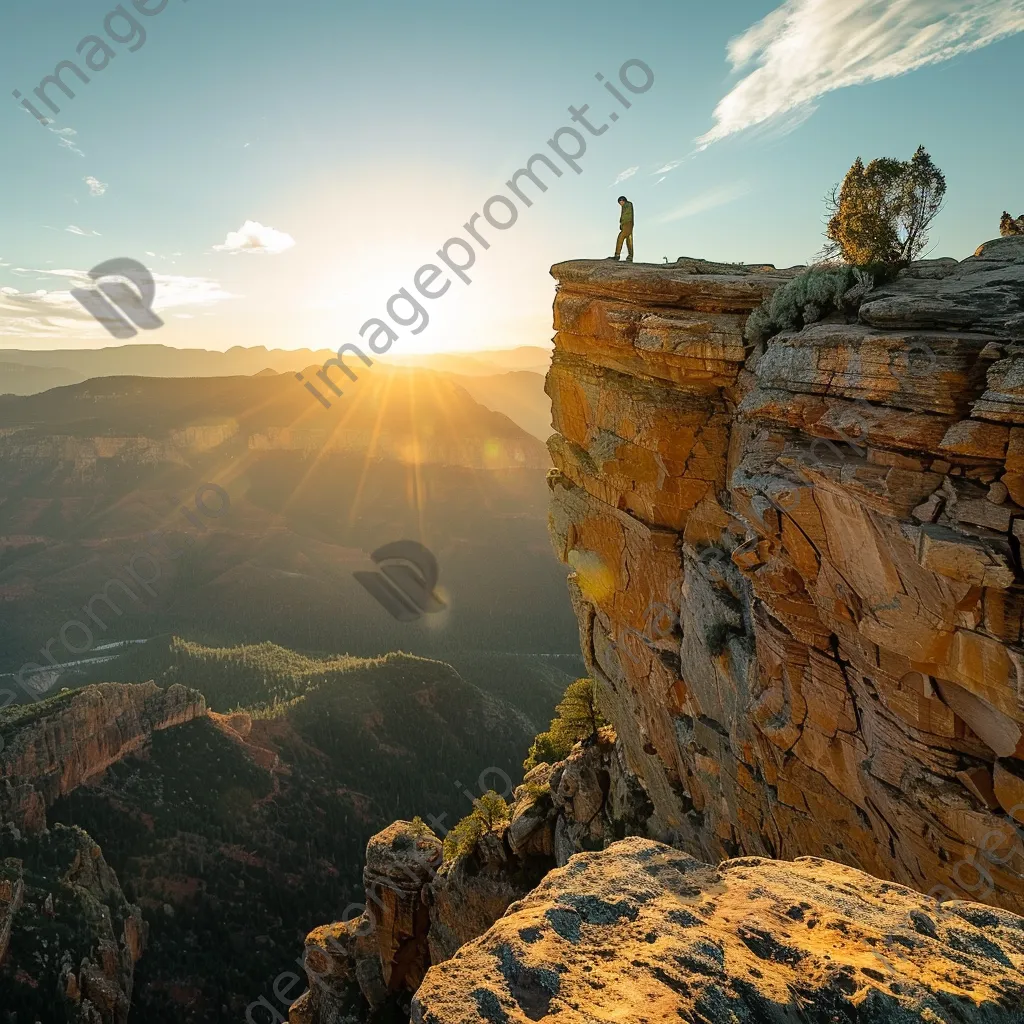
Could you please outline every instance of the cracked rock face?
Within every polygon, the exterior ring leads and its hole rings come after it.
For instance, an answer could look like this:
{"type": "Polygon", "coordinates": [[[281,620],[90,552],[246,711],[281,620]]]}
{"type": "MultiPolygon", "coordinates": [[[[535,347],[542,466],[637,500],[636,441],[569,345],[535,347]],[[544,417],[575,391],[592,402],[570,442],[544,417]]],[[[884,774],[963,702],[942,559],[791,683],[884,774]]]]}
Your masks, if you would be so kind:
{"type": "Polygon", "coordinates": [[[632,771],[643,780],[663,835],[698,858],[821,856],[945,898],[970,899],[1024,913],[1024,576],[1020,560],[1024,503],[1024,238],[1005,237],[986,244],[968,261],[936,260],[913,265],[891,284],[864,293],[858,314],[831,316],[752,348],[742,338],[747,315],[794,272],[687,262],[661,267],[583,261],[556,265],[555,352],[547,383],[553,410],[550,528],[556,552],[574,570],[569,582],[584,654],[632,771]]]}
{"type": "Polygon", "coordinates": [[[744,1023],[834,1021],[1000,1024],[1019,1021],[1024,989],[1024,918],[976,904],[952,902],[942,906],[905,887],[880,881],[853,869],[808,857],[791,863],[744,858],[712,867],[657,842],[631,837],[597,853],[582,853],[554,872],[479,939],[463,947],[458,957],[431,968],[412,1002],[413,1024],[525,1024],[529,1021],[557,1020],[566,1024],[643,1024],[674,1020],[744,1023]]]}

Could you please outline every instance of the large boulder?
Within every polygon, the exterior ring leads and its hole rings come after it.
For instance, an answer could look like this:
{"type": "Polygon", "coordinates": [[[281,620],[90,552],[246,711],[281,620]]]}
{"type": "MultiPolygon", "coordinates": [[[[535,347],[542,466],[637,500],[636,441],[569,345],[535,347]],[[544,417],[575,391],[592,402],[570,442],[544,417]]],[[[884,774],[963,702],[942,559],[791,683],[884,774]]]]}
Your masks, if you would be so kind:
{"type": "Polygon", "coordinates": [[[548,1020],[566,1024],[639,1024],[672,1020],[742,1024],[786,1024],[857,1021],[874,1024],[1020,1024],[1024,1000],[1024,918],[962,901],[942,905],[900,885],[880,881],[852,868],[809,857],[789,863],[748,857],[711,866],[656,842],[632,837],[599,852],[580,854],[554,872],[479,939],[462,948],[459,956],[431,969],[412,1002],[413,1024],[521,1024],[548,1020]]]}

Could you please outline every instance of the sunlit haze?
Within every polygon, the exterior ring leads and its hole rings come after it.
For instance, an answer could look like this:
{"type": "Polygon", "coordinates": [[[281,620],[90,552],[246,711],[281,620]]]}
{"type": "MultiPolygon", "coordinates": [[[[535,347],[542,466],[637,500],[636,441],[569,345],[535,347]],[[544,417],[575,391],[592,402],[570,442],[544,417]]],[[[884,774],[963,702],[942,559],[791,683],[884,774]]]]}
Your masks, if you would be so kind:
{"type": "Polygon", "coordinates": [[[141,18],[147,38],[133,51],[127,24],[114,24],[127,43],[84,85],[71,72],[73,100],[51,86],[60,114],[43,106],[32,91],[87,36],[100,30],[109,6],[97,0],[36,0],[7,10],[1,51],[9,101],[0,108],[7,155],[0,177],[7,200],[0,252],[0,347],[30,349],[96,347],[112,340],[68,295],[74,276],[113,256],[137,258],[153,271],[166,329],[139,339],[180,347],[335,348],[356,333],[436,252],[535,153],[586,103],[602,135],[590,136],[577,173],[565,166],[543,195],[526,182],[534,201],[508,230],[489,229],[491,248],[478,251],[470,286],[457,279],[444,297],[429,303],[430,325],[417,335],[404,332],[394,354],[547,345],[553,284],[546,267],[564,259],[609,256],[621,191],[635,204],[637,260],[657,263],[683,255],[786,266],[811,260],[821,244],[820,198],[860,153],[908,156],[924,140],[954,186],[933,234],[934,253],[962,258],[974,248],[985,196],[1015,194],[1024,149],[1010,77],[1024,60],[1023,13],[1015,0],[826,3],[821,0],[703,5],[658,0],[633,9],[610,3],[518,4],[514,13],[473,3],[350,5],[318,0],[287,6],[270,0],[172,1],[157,15],[141,18]],[[643,60],[656,76],[653,86],[622,109],[594,75],[616,83],[621,64],[643,60]],[[877,31],[869,56],[851,50],[847,41],[870,26],[877,31]],[[54,120],[45,127],[9,93],[16,90],[54,120]],[[979,157],[998,144],[1004,160],[979,157]]]}

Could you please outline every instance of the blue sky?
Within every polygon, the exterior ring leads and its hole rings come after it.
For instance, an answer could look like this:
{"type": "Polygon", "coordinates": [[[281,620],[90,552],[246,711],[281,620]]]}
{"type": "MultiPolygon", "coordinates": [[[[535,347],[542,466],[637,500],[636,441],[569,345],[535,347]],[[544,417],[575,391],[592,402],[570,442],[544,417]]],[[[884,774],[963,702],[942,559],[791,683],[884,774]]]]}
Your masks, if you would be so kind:
{"type": "Polygon", "coordinates": [[[417,335],[403,332],[396,354],[548,343],[552,262],[607,256],[613,249],[620,191],[635,201],[637,260],[658,263],[681,255],[788,266],[810,260],[821,245],[823,197],[858,155],[907,157],[923,142],[948,176],[948,201],[933,230],[933,254],[963,258],[996,233],[1001,210],[1024,213],[1024,138],[1018,129],[1024,58],[1024,0],[798,0],[712,4],[649,0],[636,6],[572,0],[501,5],[453,0],[352,4],[329,0],[174,0],[148,18],[124,4],[147,34],[141,46],[124,18],[110,22],[125,44],[104,33],[111,0],[17,0],[5,12],[0,65],[8,89],[0,113],[6,155],[0,175],[6,201],[0,243],[0,348],[95,347],[113,341],[67,293],[89,268],[112,257],[133,256],[153,269],[164,328],[136,339],[190,347],[337,347],[357,333],[436,251],[533,154],[570,120],[567,107],[587,103],[595,125],[622,111],[604,134],[588,138],[579,176],[567,167],[506,232],[489,229],[491,249],[479,251],[469,287],[458,280],[428,307],[431,324],[417,335]],[[67,73],[75,99],[49,88],[61,111],[47,128],[18,105],[61,60],[83,61],[75,47],[90,33],[104,38],[116,56],[85,85],[67,73]],[[629,58],[646,62],[656,81],[625,110],[593,77],[599,71],[614,83],[629,58]]]}

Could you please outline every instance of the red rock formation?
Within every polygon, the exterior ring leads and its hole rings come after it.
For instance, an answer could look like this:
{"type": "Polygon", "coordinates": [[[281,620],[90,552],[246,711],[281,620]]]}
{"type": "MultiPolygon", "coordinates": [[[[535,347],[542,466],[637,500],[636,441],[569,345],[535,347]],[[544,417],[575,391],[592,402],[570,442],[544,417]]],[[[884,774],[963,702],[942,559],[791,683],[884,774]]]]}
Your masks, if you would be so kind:
{"type": "Polygon", "coordinates": [[[365,873],[366,909],[359,918],[318,928],[307,936],[305,964],[310,988],[290,1009],[291,1024],[342,1024],[360,1013],[379,1012],[387,1005],[403,1004],[421,983],[428,967],[453,957],[463,945],[484,934],[512,904],[526,896],[556,863],[563,864],[579,850],[609,843],[631,832],[646,830],[651,807],[637,780],[627,770],[611,729],[604,728],[597,743],[578,745],[563,762],[538,765],[515,791],[510,822],[485,833],[472,848],[442,863],[442,844],[423,823],[396,822],[369,840],[365,873]]]}
{"type": "Polygon", "coordinates": [[[575,571],[569,582],[585,654],[632,768],[643,780],[660,820],[683,848],[709,862],[740,855],[825,857],[922,889],[1024,910],[1024,847],[1013,819],[1024,824],[1024,580],[1018,554],[1024,523],[1024,360],[1015,342],[1024,341],[1024,239],[990,242],[966,262],[944,260],[912,265],[894,284],[867,293],[856,316],[833,316],[750,349],[742,339],[746,315],[792,274],[690,261],[667,267],[581,262],[556,265],[555,352],[547,383],[554,419],[551,529],[556,551],[575,571]]]}
{"type": "Polygon", "coordinates": [[[22,905],[24,894],[24,883],[21,862],[16,859],[9,858],[0,863],[0,964],[4,961],[7,951],[15,916],[22,905]]]}
{"type": "Polygon", "coordinates": [[[418,987],[430,963],[427,935],[430,922],[424,891],[442,861],[441,841],[423,824],[398,821],[369,839],[363,878],[367,903],[361,916],[346,923],[336,923],[316,930],[307,937],[305,964],[311,987],[291,1008],[289,1019],[297,1024],[330,1024],[347,1018],[346,1013],[354,1004],[377,1011],[397,993],[410,993],[418,987]]]}
{"type": "Polygon", "coordinates": [[[36,705],[17,709],[18,713],[3,723],[3,746],[0,750],[0,823],[8,821],[31,833],[45,828],[45,810],[59,798],[147,743],[154,731],[185,723],[206,714],[205,699],[198,693],[176,684],[164,691],[151,682],[137,685],[101,684],[66,693],[36,705]]]}

